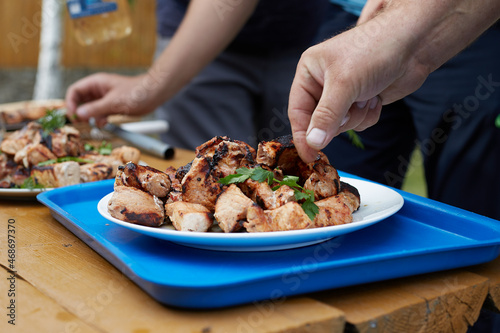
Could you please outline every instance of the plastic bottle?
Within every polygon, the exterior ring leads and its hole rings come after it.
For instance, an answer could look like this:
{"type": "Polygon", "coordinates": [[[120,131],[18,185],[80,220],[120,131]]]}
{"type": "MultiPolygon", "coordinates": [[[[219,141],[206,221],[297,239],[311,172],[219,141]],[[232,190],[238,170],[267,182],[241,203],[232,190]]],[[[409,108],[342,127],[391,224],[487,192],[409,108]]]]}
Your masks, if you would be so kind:
{"type": "Polygon", "coordinates": [[[127,0],[67,0],[67,8],[74,27],[75,37],[80,44],[85,46],[123,38],[131,34],[132,28],[127,0]]]}

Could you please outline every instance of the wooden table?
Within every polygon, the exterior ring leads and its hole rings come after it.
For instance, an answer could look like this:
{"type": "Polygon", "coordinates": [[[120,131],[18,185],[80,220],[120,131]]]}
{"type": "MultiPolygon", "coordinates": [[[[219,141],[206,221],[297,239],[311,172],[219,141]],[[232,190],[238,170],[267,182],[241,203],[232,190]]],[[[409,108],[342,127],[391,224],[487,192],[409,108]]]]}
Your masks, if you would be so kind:
{"type": "MultiPolygon", "coordinates": [[[[345,288],[289,298],[275,302],[265,302],[209,311],[194,311],[172,308],[159,304],[52,217],[48,208],[35,201],[11,201],[0,198],[0,261],[1,265],[0,292],[1,311],[0,332],[132,332],[136,333],[157,332],[344,332],[463,332],[475,322],[483,305],[498,309],[500,305],[500,259],[478,266],[345,288]],[[15,243],[9,243],[10,230],[15,230],[15,243]]],[[[177,167],[185,164],[193,158],[193,152],[177,150],[173,160],[167,161],[144,155],[143,160],[151,166],[162,169],[169,165],[177,167]]]]}

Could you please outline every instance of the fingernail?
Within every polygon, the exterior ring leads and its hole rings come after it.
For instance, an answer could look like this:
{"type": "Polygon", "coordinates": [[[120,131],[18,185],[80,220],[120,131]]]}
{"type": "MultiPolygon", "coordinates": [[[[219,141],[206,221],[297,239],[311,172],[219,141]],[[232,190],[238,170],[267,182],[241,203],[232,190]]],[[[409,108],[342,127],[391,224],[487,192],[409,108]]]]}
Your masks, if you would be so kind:
{"type": "Polygon", "coordinates": [[[322,148],[326,138],[326,132],[322,130],[316,128],[312,128],[307,135],[307,141],[309,145],[315,147],[322,148]]]}
{"type": "Polygon", "coordinates": [[[77,107],[76,113],[79,118],[88,118],[88,112],[86,108],[84,107],[79,107],[78,109],[77,107]]]}
{"type": "Polygon", "coordinates": [[[369,100],[364,100],[366,101],[362,101],[356,102],[358,108],[361,109],[362,109],[367,105],[368,101],[369,100]]]}
{"type": "Polygon", "coordinates": [[[373,109],[377,106],[379,99],[379,98],[380,97],[376,96],[374,97],[370,100],[369,109],[373,109]]]}
{"type": "Polygon", "coordinates": [[[340,125],[340,127],[345,125],[348,121],[350,119],[350,115],[348,114],[346,114],[343,119],[340,125]]]}

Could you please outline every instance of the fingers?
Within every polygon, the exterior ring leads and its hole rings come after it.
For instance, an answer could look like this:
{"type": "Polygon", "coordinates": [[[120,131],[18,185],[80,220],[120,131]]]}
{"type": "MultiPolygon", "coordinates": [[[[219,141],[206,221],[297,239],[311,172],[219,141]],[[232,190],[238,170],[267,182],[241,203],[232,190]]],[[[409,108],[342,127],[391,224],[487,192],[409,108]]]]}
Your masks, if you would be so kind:
{"type": "Polygon", "coordinates": [[[379,120],[380,114],[382,107],[382,102],[379,96],[376,96],[367,101],[357,102],[352,105],[349,110],[345,119],[346,121],[339,127],[339,132],[343,132],[352,129],[359,131],[363,130],[374,125],[379,120]]]}
{"type": "Polygon", "coordinates": [[[368,0],[362,10],[357,22],[358,25],[368,21],[378,14],[378,12],[382,10],[384,6],[384,0],[368,0]]]}
{"type": "Polygon", "coordinates": [[[116,81],[113,75],[104,73],[97,73],[84,78],[72,84],[67,90],[65,100],[68,118],[73,121],[87,121],[91,117],[96,117],[103,116],[105,112],[103,112],[105,102],[101,101],[101,103],[95,104],[90,102],[101,100],[109,91],[116,81]]]}
{"type": "Polygon", "coordinates": [[[321,97],[315,107],[310,110],[314,110],[307,125],[306,136],[305,140],[308,147],[297,147],[299,155],[305,162],[312,162],[317,155],[317,152],[322,149],[337,135],[341,132],[340,128],[354,121],[350,118],[354,116],[356,120],[357,114],[353,113],[347,114],[354,100],[354,89],[349,89],[349,84],[344,81],[331,81],[326,80],[321,97]]]}
{"type": "Polygon", "coordinates": [[[290,90],[290,94],[288,112],[288,116],[291,124],[293,139],[301,158],[305,161],[311,161],[315,159],[318,153],[316,149],[310,147],[307,142],[306,136],[313,111],[315,108],[323,90],[322,84],[314,76],[309,67],[305,64],[303,58],[299,62],[295,76],[290,90]]]}
{"type": "Polygon", "coordinates": [[[104,97],[99,99],[83,104],[77,107],[76,112],[77,117],[81,121],[87,121],[91,118],[96,118],[96,124],[103,125],[107,122],[105,120],[108,115],[111,114],[111,108],[109,107],[110,103],[109,98],[104,97]]]}

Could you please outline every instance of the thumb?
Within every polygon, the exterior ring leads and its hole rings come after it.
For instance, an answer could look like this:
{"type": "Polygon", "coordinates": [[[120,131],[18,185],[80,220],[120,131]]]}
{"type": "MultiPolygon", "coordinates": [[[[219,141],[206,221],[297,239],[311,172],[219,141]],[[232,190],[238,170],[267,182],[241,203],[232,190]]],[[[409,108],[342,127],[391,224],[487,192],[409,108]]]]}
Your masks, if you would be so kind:
{"type": "Polygon", "coordinates": [[[111,110],[110,103],[105,96],[99,99],[88,102],[77,107],[76,114],[80,120],[88,121],[91,118],[101,119],[105,119],[108,115],[112,113],[111,110]]]}
{"type": "Polygon", "coordinates": [[[347,115],[349,109],[354,102],[354,97],[350,96],[346,89],[336,89],[330,88],[325,84],[321,97],[312,115],[311,120],[306,135],[307,144],[314,150],[320,150],[326,147],[333,138],[340,133],[339,128],[348,120],[347,115]]]}

